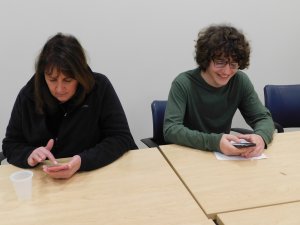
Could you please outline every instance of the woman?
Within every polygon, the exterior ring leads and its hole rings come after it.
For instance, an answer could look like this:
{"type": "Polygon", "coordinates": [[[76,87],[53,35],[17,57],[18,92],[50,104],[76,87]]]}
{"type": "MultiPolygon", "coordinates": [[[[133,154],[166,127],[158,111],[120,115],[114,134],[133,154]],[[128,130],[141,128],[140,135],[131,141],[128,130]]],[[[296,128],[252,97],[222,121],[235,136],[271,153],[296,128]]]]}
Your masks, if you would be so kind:
{"type": "Polygon", "coordinates": [[[59,33],[47,41],[37,60],[35,74],[21,90],[16,100],[3,142],[3,151],[9,163],[25,168],[34,167],[48,158],[55,166],[43,166],[44,172],[55,178],[68,178],[78,171],[84,171],[96,169],[111,163],[128,150],[137,148],[130,131],[124,111],[116,93],[107,77],[101,74],[92,72],[87,63],[83,48],[75,37],[59,33]],[[58,166],[56,158],[71,157],[67,163],[58,166]]]}

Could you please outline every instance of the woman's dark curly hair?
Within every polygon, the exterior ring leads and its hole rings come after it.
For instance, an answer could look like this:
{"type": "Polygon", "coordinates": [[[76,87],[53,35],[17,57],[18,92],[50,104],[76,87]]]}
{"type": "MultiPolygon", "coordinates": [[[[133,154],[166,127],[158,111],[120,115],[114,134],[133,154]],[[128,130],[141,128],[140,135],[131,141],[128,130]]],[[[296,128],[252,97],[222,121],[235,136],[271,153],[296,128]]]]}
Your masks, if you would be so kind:
{"type": "Polygon", "coordinates": [[[227,25],[213,25],[201,30],[198,34],[198,39],[195,46],[196,52],[195,59],[200,68],[205,71],[208,67],[211,61],[216,58],[223,57],[227,58],[231,57],[233,61],[239,63],[239,69],[243,69],[248,68],[249,64],[250,52],[250,46],[243,33],[235,28],[231,26],[227,25]]]}

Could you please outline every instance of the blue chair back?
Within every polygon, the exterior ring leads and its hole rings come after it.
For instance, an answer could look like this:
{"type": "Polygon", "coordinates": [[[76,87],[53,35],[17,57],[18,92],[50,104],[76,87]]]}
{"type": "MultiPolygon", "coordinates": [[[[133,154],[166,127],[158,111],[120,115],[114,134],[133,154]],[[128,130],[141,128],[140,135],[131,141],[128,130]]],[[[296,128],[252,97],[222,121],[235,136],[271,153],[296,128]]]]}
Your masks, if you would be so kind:
{"type": "Polygon", "coordinates": [[[264,88],[264,92],[265,106],[270,110],[273,119],[275,123],[279,123],[283,128],[300,127],[300,85],[266,85],[264,88]]]}
{"type": "Polygon", "coordinates": [[[154,100],[151,105],[152,114],[153,124],[153,141],[154,141],[159,144],[165,144],[164,138],[163,135],[163,128],[165,109],[166,111],[167,100],[154,100]]]}
{"type": "Polygon", "coordinates": [[[0,166],[2,162],[5,158],[6,158],[3,153],[4,152],[0,152],[0,166]]]}

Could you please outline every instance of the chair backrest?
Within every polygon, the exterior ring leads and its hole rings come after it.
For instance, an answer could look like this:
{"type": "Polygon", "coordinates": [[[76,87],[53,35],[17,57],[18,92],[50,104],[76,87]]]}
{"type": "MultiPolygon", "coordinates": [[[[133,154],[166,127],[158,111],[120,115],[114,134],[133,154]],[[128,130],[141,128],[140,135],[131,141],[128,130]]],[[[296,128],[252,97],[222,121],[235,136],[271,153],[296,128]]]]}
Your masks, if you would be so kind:
{"type": "Polygon", "coordinates": [[[300,84],[298,85],[266,85],[264,88],[264,93],[265,105],[270,111],[272,115],[274,122],[279,123],[283,128],[300,127],[300,84]]]}
{"type": "Polygon", "coordinates": [[[0,166],[2,162],[5,158],[6,158],[3,153],[4,152],[0,152],[0,166]]]}
{"type": "Polygon", "coordinates": [[[161,144],[165,144],[165,143],[163,135],[163,130],[164,116],[167,103],[167,101],[165,100],[154,100],[151,105],[152,114],[153,124],[153,139],[156,143],[161,144]]]}

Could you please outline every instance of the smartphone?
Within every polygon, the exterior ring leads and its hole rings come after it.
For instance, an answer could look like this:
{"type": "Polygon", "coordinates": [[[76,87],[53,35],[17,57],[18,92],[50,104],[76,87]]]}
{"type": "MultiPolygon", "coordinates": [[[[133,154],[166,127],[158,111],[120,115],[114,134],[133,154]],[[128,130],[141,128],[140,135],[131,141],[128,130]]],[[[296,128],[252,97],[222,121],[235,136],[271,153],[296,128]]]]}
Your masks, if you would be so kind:
{"type": "Polygon", "coordinates": [[[233,146],[237,148],[243,148],[256,146],[256,144],[251,142],[243,142],[239,143],[232,143],[233,146]]]}
{"type": "Polygon", "coordinates": [[[59,171],[68,169],[70,167],[66,164],[62,164],[64,165],[58,164],[54,164],[50,165],[47,165],[47,170],[50,172],[57,172],[59,171]]]}

